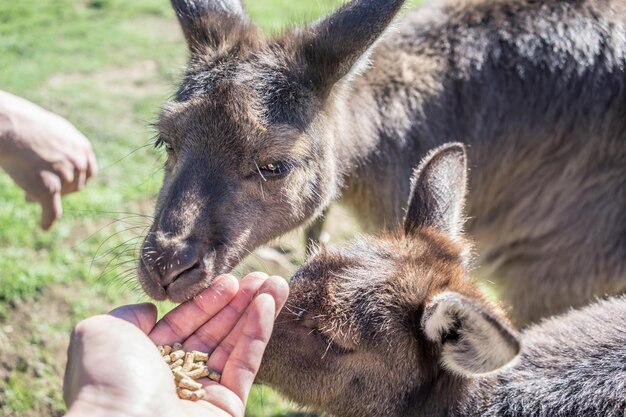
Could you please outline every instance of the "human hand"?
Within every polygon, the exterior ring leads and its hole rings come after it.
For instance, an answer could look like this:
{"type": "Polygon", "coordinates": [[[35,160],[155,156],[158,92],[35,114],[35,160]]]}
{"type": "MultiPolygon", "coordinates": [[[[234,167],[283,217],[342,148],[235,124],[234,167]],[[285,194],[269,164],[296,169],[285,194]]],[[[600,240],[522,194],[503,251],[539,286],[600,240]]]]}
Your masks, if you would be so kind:
{"type": "Polygon", "coordinates": [[[288,286],[284,279],[259,273],[247,275],[240,283],[230,275],[218,276],[212,286],[193,299],[177,307],[156,323],[156,308],[151,304],[121,307],[106,315],[93,317],[80,323],[74,331],[70,345],[64,384],[64,396],[69,409],[67,417],[87,416],[138,416],[243,417],[248,396],[272,330],[275,318],[285,302],[288,294],[288,286]],[[178,399],[171,372],[154,346],[182,342],[185,350],[200,350],[210,353],[208,367],[223,374],[219,384],[206,378],[198,381],[203,384],[206,394],[203,400],[194,402],[178,399]]]}
{"type": "Polygon", "coordinates": [[[89,141],[67,120],[19,97],[0,91],[0,165],[25,192],[27,201],[38,202],[42,207],[41,227],[47,231],[62,214],[61,196],[82,189],[88,179],[96,174],[97,170],[96,160],[89,141]]]}

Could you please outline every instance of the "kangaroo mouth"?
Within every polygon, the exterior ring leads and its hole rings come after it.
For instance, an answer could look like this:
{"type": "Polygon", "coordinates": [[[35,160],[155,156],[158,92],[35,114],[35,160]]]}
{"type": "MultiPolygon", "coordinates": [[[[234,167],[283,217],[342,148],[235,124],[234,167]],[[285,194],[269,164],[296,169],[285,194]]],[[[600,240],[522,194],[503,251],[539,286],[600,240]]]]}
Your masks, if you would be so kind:
{"type": "Polygon", "coordinates": [[[172,301],[178,303],[186,301],[192,298],[203,290],[210,286],[213,280],[213,274],[209,274],[204,268],[196,267],[195,268],[185,271],[178,275],[172,283],[164,287],[167,298],[172,301]]]}
{"type": "Polygon", "coordinates": [[[173,279],[172,282],[165,285],[159,284],[159,278],[154,275],[143,259],[140,260],[138,271],[138,277],[143,289],[148,296],[153,299],[159,301],[169,300],[175,303],[181,303],[189,300],[210,286],[214,278],[220,274],[229,272],[235,265],[227,265],[217,268],[218,264],[215,260],[214,253],[206,255],[197,263],[190,268],[182,272],[173,279]]]}

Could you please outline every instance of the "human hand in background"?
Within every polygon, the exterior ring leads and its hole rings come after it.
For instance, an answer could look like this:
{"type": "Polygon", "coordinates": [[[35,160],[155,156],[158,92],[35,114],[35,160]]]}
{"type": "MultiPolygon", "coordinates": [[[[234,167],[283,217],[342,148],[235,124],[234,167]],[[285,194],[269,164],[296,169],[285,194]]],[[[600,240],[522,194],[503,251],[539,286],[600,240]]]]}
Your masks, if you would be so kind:
{"type": "Polygon", "coordinates": [[[24,190],[27,201],[38,202],[42,207],[41,227],[47,231],[62,214],[61,196],[70,193],[81,190],[88,179],[96,174],[97,170],[96,160],[90,142],[73,125],[63,118],[19,97],[0,91],[0,167],[8,173],[18,186],[24,190]]]}
{"type": "Polygon", "coordinates": [[[151,304],[120,307],[108,315],[96,316],[79,323],[73,333],[70,345],[64,384],[64,396],[69,409],[67,417],[88,416],[138,416],[243,417],[248,396],[272,331],[275,318],[287,299],[288,285],[284,279],[259,273],[247,275],[240,283],[231,275],[217,277],[211,287],[193,299],[175,308],[156,323],[156,308],[151,304]],[[194,402],[178,399],[171,373],[154,345],[171,344],[182,341],[185,351],[196,350],[209,352],[208,367],[222,374],[220,383],[201,378],[207,396],[202,400],[194,402]]]}

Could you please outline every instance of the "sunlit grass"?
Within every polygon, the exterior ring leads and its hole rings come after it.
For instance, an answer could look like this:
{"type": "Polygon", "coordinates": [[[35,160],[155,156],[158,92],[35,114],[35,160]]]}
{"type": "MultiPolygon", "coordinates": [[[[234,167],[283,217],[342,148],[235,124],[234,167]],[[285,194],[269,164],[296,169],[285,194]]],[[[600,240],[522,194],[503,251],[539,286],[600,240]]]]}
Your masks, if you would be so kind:
{"type": "MultiPolygon", "coordinates": [[[[25,97],[66,117],[90,138],[98,156],[100,175],[82,192],[64,199],[64,217],[50,233],[38,231],[39,208],[25,203],[22,192],[0,171],[0,369],[0,416],[49,416],[62,414],[63,406],[60,393],[62,362],[70,329],[81,318],[103,312],[117,304],[142,300],[133,272],[136,245],[150,222],[149,215],[162,178],[162,155],[151,146],[154,133],[151,127],[161,104],[171,96],[186,59],[186,49],[168,0],[27,0],[0,2],[0,88],[25,97]],[[23,355],[35,356],[37,368],[26,366],[23,355]]],[[[295,2],[284,0],[248,1],[251,15],[263,29],[275,31],[289,23],[315,19],[340,1],[334,0],[295,2]]],[[[252,394],[248,416],[266,416],[286,415],[294,408],[267,388],[259,387],[252,394]]],[[[172,306],[164,302],[159,306],[162,313],[172,306]]]]}

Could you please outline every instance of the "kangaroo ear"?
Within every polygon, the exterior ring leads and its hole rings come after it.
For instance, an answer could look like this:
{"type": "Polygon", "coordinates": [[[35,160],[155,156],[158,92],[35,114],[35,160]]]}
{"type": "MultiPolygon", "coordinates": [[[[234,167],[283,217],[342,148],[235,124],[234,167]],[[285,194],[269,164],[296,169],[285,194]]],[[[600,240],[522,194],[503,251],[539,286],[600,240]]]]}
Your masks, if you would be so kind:
{"type": "Polygon", "coordinates": [[[520,340],[517,334],[506,321],[477,300],[471,299],[454,292],[445,292],[438,295],[426,306],[422,320],[422,326],[424,333],[430,341],[442,344],[442,365],[449,370],[461,375],[472,376],[493,372],[510,363],[516,358],[520,350],[520,340]]]}
{"type": "Polygon", "coordinates": [[[307,28],[302,34],[302,52],[307,63],[309,72],[308,76],[311,80],[315,89],[323,94],[328,92],[335,83],[353,71],[358,71],[355,67],[359,61],[367,62],[368,51],[392,21],[406,0],[354,0],[341,7],[338,11],[307,28]]]}
{"type": "Polygon", "coordinates": [[[217,49],[239,25],[249,21],[243,6],[241,0],[170,0],[176,13],[190,50],[194,52],[208,48],[217,49]]]}
{"type": "Polygon", "coordinates": [[[406,235],[414,234],[417,229],[424,227],[432,227],[454,239],[461,237],[463,221],[463,209],[465,201],[467,182],[467,159],[464,145],[460,143],[451,143],[442,146],[430,152],[422,161],[414,173],[412,181],[411,194],[404,226],[406,235]]]}

